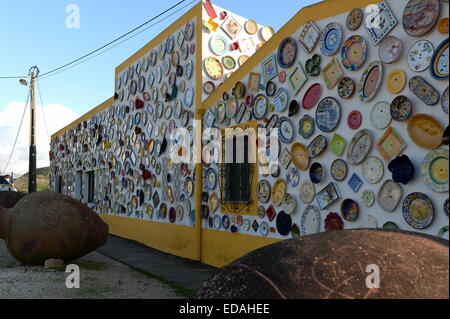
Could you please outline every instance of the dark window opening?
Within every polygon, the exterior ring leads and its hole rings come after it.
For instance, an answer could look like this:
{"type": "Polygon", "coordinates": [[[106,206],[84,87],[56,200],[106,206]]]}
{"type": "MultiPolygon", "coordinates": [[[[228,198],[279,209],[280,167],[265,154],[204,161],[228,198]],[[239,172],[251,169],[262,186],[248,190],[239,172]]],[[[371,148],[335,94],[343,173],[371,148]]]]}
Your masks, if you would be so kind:
{"type": "Polygon", "coordinates": [[[93,203],[94,201],[94,197],[95,181],[95,177],[94,172],[89,172],[87,173],[88,177],[88,203],[93,203]]]}
{"type": "Polygon", "coordinates": [[[56,192],[58,193],[62,193],[62,176],[58,176],[57,179],[57,187],[56,192]]]}
{"type": "Polygon", "coordinates": [[[244,149],[242,150],[237,149],[237,138],[235,135],[233,138],[233,163],[225,163],[225,202],[232,203],[250,203],[250,166],[248,158],[248,153],[249,147],[248,143],[249,139],[248,136],[244,136],[244,149]],[[237,152],[241,152],[244,151],[244,159],[243,163],[237,163],[236,156],[237,158],[237,152]]]}

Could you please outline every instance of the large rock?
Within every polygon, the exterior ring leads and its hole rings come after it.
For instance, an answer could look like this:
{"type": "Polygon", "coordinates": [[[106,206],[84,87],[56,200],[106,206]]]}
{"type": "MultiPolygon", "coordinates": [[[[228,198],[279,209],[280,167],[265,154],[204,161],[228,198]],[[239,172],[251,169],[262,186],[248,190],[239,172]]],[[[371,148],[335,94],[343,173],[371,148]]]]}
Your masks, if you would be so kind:
{"type": "Polygon", "coordinates": [[[34,193],[26,196],[10,209],[0,209],[0,238],[6,241],[8,249],[13,257],[25,265],[43,265],[47,259],[60,259],[67,262],[77,259],[106,244],[108,233],[108,227],[96,213],[80,202],[64,195],[48,192],[34,193]]]}
{"type": "Polygon", "coordinates": [[[10,208],[14,207],[16,203],[20,201],[22,198],[26,196],[27,195],[19,192],[3,191],[5,192],[0,192],[0,207],[6,208],[10,208]]]}
{"type": "Polygon", "coordinates": [[[252,252],[220,270],[216,275],[204,284],[197,297],[201,299],[272,299],[282,298],[297,299],[320,299],[405,298],[449,298],[449,252],[448,241],[429,236],[403,232],[391,232],[379,230],[346,230],[318,234],[280,242],[252,252]],[[376,264],[380,271],[380,289],[369,289],[366,285],[366,278],[371,274],[366,272],[366,266],[376,264]]]}

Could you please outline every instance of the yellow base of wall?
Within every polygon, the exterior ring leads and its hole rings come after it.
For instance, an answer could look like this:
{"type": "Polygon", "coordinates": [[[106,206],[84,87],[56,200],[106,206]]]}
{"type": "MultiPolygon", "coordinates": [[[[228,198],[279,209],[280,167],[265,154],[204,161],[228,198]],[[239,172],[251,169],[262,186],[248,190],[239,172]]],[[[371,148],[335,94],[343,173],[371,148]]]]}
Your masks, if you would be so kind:
{"type": "Polygon", "coordinates": [[[195,234],[195,229],[191,227],[145,221],[129,218],[100,214],[103,221],[109,225],[109,233],[121,237],[136,241],[143,244],[163,252],[169,253],[177,256],[194,260],[198,260],[199,258],[197,242],[195,234]]]}

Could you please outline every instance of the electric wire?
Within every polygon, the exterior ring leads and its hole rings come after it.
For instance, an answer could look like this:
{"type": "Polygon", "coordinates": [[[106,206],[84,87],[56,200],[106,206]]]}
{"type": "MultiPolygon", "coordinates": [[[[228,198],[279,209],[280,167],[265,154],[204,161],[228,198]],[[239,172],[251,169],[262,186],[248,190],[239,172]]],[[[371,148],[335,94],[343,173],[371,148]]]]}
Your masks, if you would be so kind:
{"type": "Polygon", "coordinates": [[[54,73],[44,76],[42,75],[38,77],[42,80],[43,80],[63,72],[86,62],[104,53],[133,38],[147,30],[153,27],[169,18],[177,13],[181,11],[193,3],[199,1],[197,0],[193,0],[187,4],[163,18],[153,24],[152,24],[140,31],[123,40],[108,48],[92,56],[77,63],[67,67],[54,73]]]}
{"type": "Polygon", "coordinates": [[[36,79],[40,101],[42,113],[43,114],[44,124],[47,136],[48,142],[50,145],[50,138],[47,124],[44,107],[42,96],[38,79],[36,79]]]}
{"type": "Polygon", "coordinates": [[[18,138],[21,130],[28,105],[30,99],[31,91],[29,91],[28,94],[27,101],[25,105],[21,120],[19,128],[14,142],[13,147],[6,165],[4,170],[5,174],[8,168],[12,157],[16,146],[17,144],[18,138]]]}
{"type": "Polygon", "coordinates": [[[81,57],[74,60],[61,66],[44,73],[41,76],[43,77],[50,74],[60,70],[84,59],[99,51],[100,51],[114,43],[120,40],[134,32],[165,14],[175,8],[187,0],[182,0],[177,3],[169,8],[160,13],[144,23],[128,32],[117,38],[98,48],[86,54],[81,57]]]}

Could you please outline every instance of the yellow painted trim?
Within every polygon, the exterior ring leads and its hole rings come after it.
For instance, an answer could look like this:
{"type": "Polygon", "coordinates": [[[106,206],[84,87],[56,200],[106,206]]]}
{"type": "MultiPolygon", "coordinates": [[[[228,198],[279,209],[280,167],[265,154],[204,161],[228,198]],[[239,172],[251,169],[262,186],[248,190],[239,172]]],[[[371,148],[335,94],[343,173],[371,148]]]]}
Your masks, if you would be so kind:
{"type": "Polygon", "coordinates": [[[197,260],[197,245],[194,227],[182,226],[174,224],[159,223],[103,214],[99,214],[103,221],[109,225],[109,233],[115,235],[133,240],[141,243],[158,250],[185,258],[197,260]]]}
{"type": "Polygon", "coordinates": [[[202,245],[202,262],[217,267],[222,267],[230,263],[252,251],[281,241],[280,239],[256,236],[220,231],[206,229],[202,229],[202,236],[203,240],[202,245]]]}
{"type": "MultiPolygon", "coordinates": [[[[148,53],[172,34],[187,23],[190,20],[195,17],[201,20],[202,16],[201,14],[202,12],[202,3],[201,1],[193,7],[176,21],[143,47],[122,63],[116,68],[115,73],[116,75],[131,65],[148,53]]],[[[200,29],[200,36],[201,34],[201,27],[200,29]]]]}
{"type": "Polygon", "coordinates": [[[55,133],[51,136],[51,140],[63,134],[69,130],[77,127],[77,125],[97,114],[101,112],[105,109],[114,104],[114,98],[113,96],[96,107],[73,122],[55,133]]]}
{"type": "Polygon", "coordinates": [[[224,92],[231,90],[237,82],[241,81],[246,75],[252,72],[254,68],[260,65],[264,59],[274,51],[278,49],[279,44],[287,37],[291,36],[303,25],[310,21],[317,21],[344,13],[358,7],[363,8],[370,4],[379,3],[379,0],[327,0],[303,8],[288,22],[267,42],[259,49],[239,68],[234,72],[222,83],[220,87],[205,100],[202,105],[202,109],[208,109],[216,103],[222,98],[224,92]]]}

